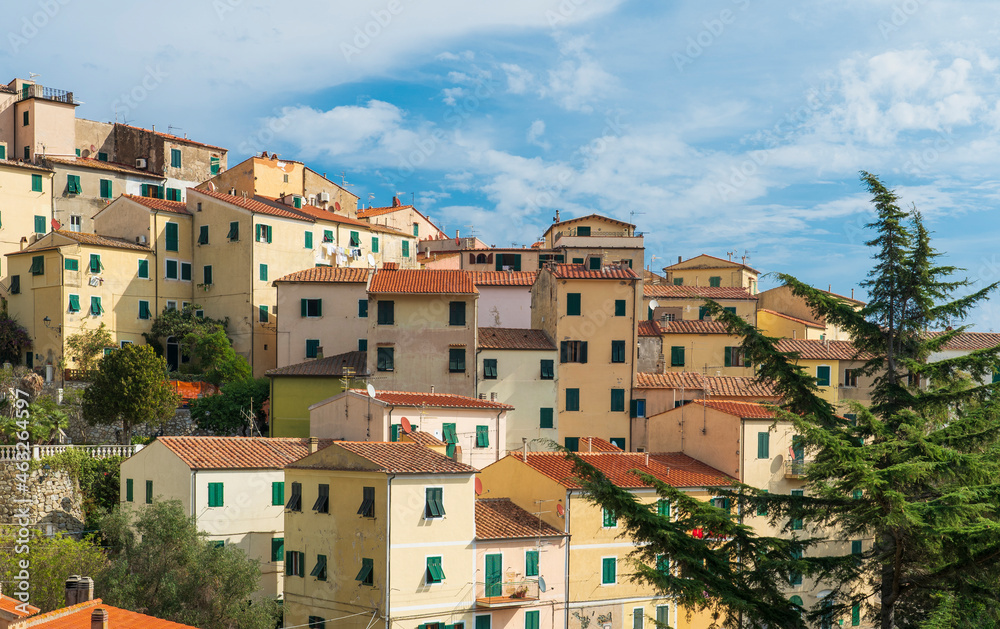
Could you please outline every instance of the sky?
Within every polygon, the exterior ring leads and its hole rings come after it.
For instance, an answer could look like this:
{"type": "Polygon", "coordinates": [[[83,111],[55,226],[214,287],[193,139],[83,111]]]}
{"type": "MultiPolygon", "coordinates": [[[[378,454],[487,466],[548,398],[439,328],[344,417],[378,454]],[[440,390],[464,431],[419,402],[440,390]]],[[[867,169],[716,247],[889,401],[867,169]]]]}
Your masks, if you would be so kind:
{"type": "MultiPolygon", "coordinates": [[[[105,0],[17,0],[8,10],[6,41],[0,43],[0,64],[11,78],[39,74],[38,83],[76,94],[79,117],[152,127],[229,148],[230,166],[263,149],[307,164],[375,206],[389,205],[394,194],[413,204],[452,235],[456,230],[496,246],[531,245],[554,220],[599,213],[635,224],[645,237],[647,267],[654,269],[703,253],[741,258],[764,274],[789,273],[816,286],[865,298],[861,285],[871,264],[866,225],[874,217],[858,171],[873,172],[923,214],[945,263],[961,267],[977,288],[1000,280],[998,197],[1000,193],[1000,3],[970,0],[852,0],[652,2],[648,0],[398,0],[352,1],[176,0],[153,11],[146,3],[105,0]]],[[[1000,330],[1000,296],[972,313],[975,330],[1000,330]]],[[[772,274],[764,276],[762,289],[777,284],[772,274]]]]}

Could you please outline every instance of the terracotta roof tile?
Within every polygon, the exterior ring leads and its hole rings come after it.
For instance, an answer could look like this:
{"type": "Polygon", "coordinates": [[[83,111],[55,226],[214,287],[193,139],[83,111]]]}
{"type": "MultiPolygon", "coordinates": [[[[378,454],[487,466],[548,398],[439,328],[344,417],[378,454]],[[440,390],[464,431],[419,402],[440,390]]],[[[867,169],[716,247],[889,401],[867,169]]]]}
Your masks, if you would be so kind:
{"type": "Polygon", "coordinates": [[[770,382],[757,382],[754,378],[729,376],[705,376],[696,372],[677,372],[653,373],[637,372],[635,389],[654,389],[658,388],[669,389],[690,389],[707,390],[711,396],[762,398],[776,398],[777,394],[770,382]]]}
{"type": "MultiPolygon", "coordinates": [[[[996,333],[963,332],[958,334],[944,345],[943,350],[969,350],[990,349],[1000,345],[1000,334],[996,333]]],[[[928,332],[928,336],[934,337],[945,333],[941,331],[928,332]]]]}
{"type": "MultiPolygon", "coordinates": [[[[649,487],[631,470],[637,470],[649,474],[674,487],[731,486],[736,479],[682,453],[650,454],[647,465],[646,453],[610,452],[594,453],[579,453],[575,453],[605,474],[615,485],[625,488],[640,488],[649,487]]],[[[569,489],[578,489],[582,487],[574,475],[572,464],[562,452],[528,452],[526,464],[569,489]]],[[[524,462],[524,454],[518,451],[508,455],[524,462]]]]}
{"type": "Polygon", "coordinates": [[[726,260],[718,257],[707,254],[700,254],[700,255],[666,267],[664,269],[670,269],[686,263],[699,257],[705,257],[719,262],[723,264],[711,266],[704,266],[682,267],[679,270],[686,268],[694,269],[699,268],[731,268],[732,266],[745,268],[755,273],[759,273],[759,271],[743,263],[730,260],[726,260]]]}
{"type": "MultiPolygon", "coordinates": [[[[193,436],[179,437],[165,436],[156,439],[173,452],[186,464],[193,469],[281,469],[293,462],[309,454],[308,438],[286,438],[193,436]]],[[[332,440],[320,440],[322,445],[328,445],[332,440]]]]}
{"type": "MultiPolygon", "coordinates": [[[[147,253],[152,251],[148,246],[136,243],[130,240],[97,235],[90,233],[57,230],[49,233],[56,234],[69,238],[82,244],[96,246],[133,250],[147,253]]],[[[9,256],[39,252],[58,248],[65,245],[54,243],[50,240],[40,240],[22,250],[5,254],[9,256]]]]}
{"type": "Polygon", "coordinates": [[[578,438],[579,448],[581,452],[622,452],[622,449],[608,441],[598,437],[586,436],[578,438]]]}
{"type": "Polygon", "coordinates": [[[298,213],[320,220],[352,226],[371,231],[412,238],[412,234],[379,225],[337,214],[331,210],[321,208],[313,205],[305,204],[300,208],[288,205],[277,198],[260,195],[254,195],[254,199],[280,210],[290,211],[298,213]]]}
{"type": "Polygon", "coordinates": [[[100,598],[68,607],[59,609],[21,621],[16,625],[17,629],[91,629],[91,614],[98,609],[107,610],[109,625],[112,629],[198,629],[192,626],[181,624],[118,608],[105,604],[100,598]]]}
{"type": "Polygon", "coordinates": [[[41,171],[49,173],[53,173],[53,169],[33,164],[28,162],[24,162],[11,159],[0,159],[0,166],[5,166],[21,168],[26,170],[41,171]]]}
{"type": "MultiPolygon", "coordinates": [[[[453,408],[468,408],[502,410],[513,410],[513,406],[487,400],[454,394],[442,393],[409,392],[395,391],[384,391],[378,390],[376,394],[376,399],[390,405],[397,406],[416,407],[453,408]]],[[[367,391],[353,388],[353,392],[367,396],[367,391]]]]}
{"type": "Polygon", "coordinates": [[[478,291],[473,283],[469,272],[461,270],[432,270],[422,269],[418,270],[390,269],[383,268],[376,270],[369,287],[369,293],[410,293],[431,294],[435,293],[454,294],[477,294],[478,291]]]}
{"type": "Polygon", "coordinates": [[[75,157],[77,158],[64,158],[46,157],[45,160],[52,163],[78,167],[89,168],[113,172],[117,172],[134,176],[139,176],[160,181],[164,180],[165,176],[113,162],[108,162],[91,158],[75,157]]]}
{"type": "Polygon", "coordinates": [[[759,308],[757,312],[763,312],[798,323],[800,323],[810,327],[825,329],[826,325],[820,322],[798,318],[779,312],[767,309],[759,308]]]}
{"type": "Polygon", "coordinates": [[[307,361],[270,370],[265,373],[266,376],[322,376],[341,377],[347,375],[367,375],[367,351],[353,351],[345,353],[307,361]]]}
{"type": "Polygon", "coordinates": [[[369,268],[329,267],[324,267],[309,268],[280,277],[272,282],[318,282],[341,283],[366,283],[371,272],[369,268]]]}
{"type": "Polygon", "coordinates": [[[865,353],[859,354],[857,349],[848,341],[826,340],[780,339],[777,344],[778,351],[798,353],[801,359],[836,360],[868,360],[871,356],[865,353]]]}
{"type": "Polygon", "coordinates": [[[557,229],[562,226],[590,219],[600,219],[615,224],[635,228],[634,224],[629,223],[615,219],[610,217],[597,214],[591,214],[585,216],[569,219],[552,224],[546,231],[546,234],[553,229],[557,229]]]}
{"type": "Polygon", "coordinates": [[[774,410],[766,406],[757,403],[720,400],[693,400],[689,403],[707,407],[742,418],[751,419],[772,419],[776,416],[774,410]]]}
{"type": "Polygon", "coordinates": [[[433,434],[417,430],[415,430],[408,433],[404,433],[400,436],[400,440],[405,442],[408,440],[422,445],[426,447],[435,446],[446,446],[445,442],[437,438],[433,434]]]}
{"type": "Polygon", "coordinates": [[[661,328],[658,322],[653,320],[641,320],[638,324],[638,335],[648,337],[657,337],[661,335],[661,328]]]}
{"type": "Polygon", "coordinates": [[[663,334],[729,334],[726,326],[722,321],[702,320],[676,320],[662,322],[660,326],[663,334]]]}
{"type": "Polygon", "coordinates": [[[537,276],[537,272],[533,271],[468,271],[472,275],[473,283],[479,286],[532,286],[537,276]]]}
{"type": "Polygon", "coordinates": [[[397,206],[374,207],[359,209],[357,213],[360,218],[365,218],[387,214],[399,211],[411,209],[415,210],[414,205],[401,205],[397,206]]]}
{"type": "Polygon", "coordinates": [[[556,278],[563,279],[587,279],[620,280],[633,280],[640,278],[631,268],[623,268],[617,265],[604,266],[599,270],[592,270],[587,268],[583,265],[575,264],[554,264],[549,267],[556,278]]]}
{"type": "Polygon", "coordinates": [[[316,220],[304,214],[298,213],[293,208],[283,209],[288,206],[276,207],[249,197],[245,198],[241,195],[235,195],[202,189],[189,188],[189,194],[192,192],[240,207],[251,212],[313,223],[316,220]]]}
{"type": "Polygon", "coordinates": [[[479,327],[478,332],[478,344],[481,349],[532,350],[555,350],[555,346],[543,330],[508,328],[479,327]]]}
{"type": "Polygon", "coordinates": [[[5,595],[0,595],[0,610],[21,618],[39,613],[40,609],[29,604],[27,607],[26,611],[19,611],[18,607],[23,603],[19,600],[5,595]]]}
{"type": "Polygon", "coordinates": [[[186,215],[190,216],[191,214],[186,208],[186,203],[126,194],[120,196],[135,202],[154,210],[186,215]]]}
{"type": "Polygon", "coordinates": [[[656,285],[644,284],[644,296],[659,299],[724,299],[757,300],[757,296],[750,294],[745,288],[729,287],[709,287],[679,286],[671,284],[662,284],[656,285]]]}
{"type": "Polygon", "coordinates": [[[476,538],[482,540],[507,539],[562,536],[567,535],[546,523],[539,518],[516,505],[508,498],[481,498],[476,500],[475,507],[475,524],[476,538]]]}
{"type": "MultiPolygon", "coordinates": [[[[416,474],[427,473],[468,474],[478,472],[475,468],[455,461],[418,443],[408,442],[378,442],[336,441],[329,447],[339,447],[355,454],[378,466],[379,470],[386,473],[403,474],[412,473],[416,474]]],[[[331,469],[331,467],[321,462],[310,464],[298,464],[289,466],[296,469],[331,469]]]]}

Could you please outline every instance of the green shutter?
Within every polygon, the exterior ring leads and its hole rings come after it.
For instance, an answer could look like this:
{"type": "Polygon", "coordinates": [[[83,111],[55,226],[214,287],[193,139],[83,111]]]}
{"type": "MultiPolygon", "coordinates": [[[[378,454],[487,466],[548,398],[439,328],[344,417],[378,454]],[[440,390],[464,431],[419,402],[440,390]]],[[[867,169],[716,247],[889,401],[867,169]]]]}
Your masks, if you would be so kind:
{"type": "Polygon", "coordinates": [[[863,551],[862,540],[852,540],[852,555],[858,556],[862,555],[863,551]]]}
{"type": "Polygon", "coordinates": [[[603,515],[603,527],[609,528],[617,526],[617,518],[614,512],[607,508],[602,509],[603,515]]]}
{"type": "Polygon", "coordinates": [[[134,483],[133,479],[129,478],[126,481],[126,502],[133,502],[134,498],[134,483]]]}
{"type": "Polygon", "coordinates": [[[64,263],[64,269],[68,271],[79,271],[79,260],[74,258],[65,258],[64,263]]]}
{"type": "Polygon", "coordinates": [[[205,245],[209,244],[209,225],[202,225],[199,229],[199,236],[197,241],[199,245],[205,245]]]}
{"type": "Polygon", "coordinates": [[[230,241],[239,241],[239,221],[234,221],[230,223],[230,228],[227,237],[230,241]]]}
{"type": "Polygon", "coordinates": [[[171,148],[171,168],[181,168],[181,152],[179,149],[175,149],[171,148]]]}
{"type": "Polygon", "coordinates": [[[144,279],[149,279],[149,264],[148,260],[138,260],[138,266],[137,277],[144,279]]]}
{"type": "Polygon", "coordinates": [[[685,348],[682,346],[671,346],[671,366],[684,366],[685,362],[685,348]]]}
{"type": "Polygon", "coordinates": [[[99,273],[104,270],[100,255],[98,254],[90,254],[90,258],[89,267],[91,273],[99,273]]]}
{"type": "Polygon", "coordinates": [[[544,408],[540,408],[540,428],[554,428],[553,414],[554,415],[552,408],[542,407],[544,408]]]}
{"type": "MultiPolygon", "coordinates": [[[[802,530],[804,527],[804,523],[802,519],[797,518],[792,520],[791,530],[802,530]]],[[[791,495],[795,497],[800,497],[804,496],[804,490],[792,490],[791,495]]]]}
{"type": "Polygon", "coordinates": [[[524,629],[539,629],[540,625],[540,610],[531,610],[525,612],[525,625],[524,629]]]}
{"type": "Polygon", "coordinates": [[[179,251],[179,227],[177,223],[169,222],[165,224],[165,251],[179,251]]]}
{"type": "Polygon", "coordinates": [[[82,188],[80,181],[80,177],[77,175],[67,175],[67,194],[81,194],[82,188]]]}
{"type": "Polygon", "coordinates": [[[213,176],[218,174],[220,170],[220,158],[216,157],[210,157],[210,172],[213,176]]]}
{"type": "Polygon", "coordinates": [[[372,238],[372,252],[374,253],[378,253],[379,251],[379,238],[374,236],[372,238]]]}
{"type": "Polygon", "coordinates": [[[260,281],[268,281],[268,264],[259,264],[259,277],[260,281]]]}
{"type": "Polygon", "coordinates": [[[615,300],[615,316],[626,316],[626,300],[615,300]]]}
{"type": "Polygon", "coordinates": [[[32,182],[31,190],[34,192],[43,192],[42,176],[38,174],[32,174],[31,184],[32,182]]]}
{"type": "Polygon", "coordinates": [[[564,445],[566,449],[572,452],[579,452],[579,437],[564,437],[564,445]]]}
{"type": "Polygon", "coordinates": [[[153,481],[148,479],[145,483],[146,492],[145,490],[145,504],[152,504],[153,500],[153,481]]]}
{"type": "Polygon", "coordinates": [[[721,276],[713,276],[709,278],[709,287],[721,287],[721,276]]]}
{"type": "Polygon", "coordinates": [[[390,424],[390,442],[397,442],[400,440],[401,424],[390,424]]]}
{"type": "Polygon", "coordinates": [[[666,517],[670,517],[670,502],[664,499],[657,500],[657,514],[666,517]]]}
{"type": "Polygon", "coordinates": [[[358,303],[358,314],[359,318],[368,318],[368,303],[367,299],[361,299],[358,303]]]}
{"type": "Polygon", "coordinates": [[[282,506],[285,504],[284,497],[284,481],[274,481],[272,484],[272,506],[282,506]]]}
{"type": "Polygon", "coordinates": [[[817,366],[816,371],[816,381],[817,386],[830,386],[830,380],[831,368],[828,366],[817,366]]]}
{"type": "MultiPolygon", "coordinates": [[[[767,504],[763,501],[758,504],[757,509],[757,516],[767,516],[767,504]]],[[[766,490],[761,490],[763,494],[767,494],[769,492],[766,490]]]]}
{"type": "Polygon", "coordinates": [[[577,316],[581,315],[581,293],[567,293],[567,307],[566,314],[569,316],[577,316]]]}
{"type": "Polygon", "coordinates": [[[489,447],[489,427],[484,425],[476,427],[476,447],[489,447]]]}
{"type": "Polygon", "coordinates": [[[218,483],[208,483],[208,507],[220,507],[224,506],[224,484],[220,482],[218,483]]]}
{"type": "Polygon", "coordinates": [[[165,274],[166,278],[171,279],[178,279],[178,262],[175,260],[166,260],[165,267],[165,274]]]}
{"type": "Polygon", "coordinates": [[[525,555],[525,576],[529,577],[538,576],[539,572],[539,551],[535,550],[528,550],[525,555]]]}
{"type": "Polygon", "coordinates": [[[269,307],[266,305],[259,305],[259,322],[265,323],[269,322],[269,307]]]}
{"type": "Polygon", "coordinates": [[[612,388],[611,391],[611,399],[610,410],[613,412],[623,412],[625,409],[625,389],[612,388]]]}
{"type": "Polygon", "coordinates": [[[616,580],[616,558],[602,558],[602,584],[613,584],[616,580]]]}
{"type": "Polygon", "coordinates": [[[147,320],[151,318],[151,313],[150,311],[149,302],[145,300],[139,300],[139,319],[147,320]]]}
{"type": "Polygon", "coordinates": [[[491,615],[487,614],[483,615],[479,615],[475,616],[475,620],[474,629],[492,629],[491,624],[491,615]]]}
{"type": "Polygon", "coordinates": [[[734,348],[727,345],[724,349],[724,366],[728,367],[732,366],[732,351],[734,348]]]}
{"type": "Polygon", "coordinates": [[[769,432],[758,432],[758,448],[757,459],[769,459],[769,432]]]}
{"type": "Polygon", "coordinates": [[[320,341],[317,339],[306,339],[306,358],[317,358],[320,341]]]}
{"type": "Polygon", "coordinates": [[[95,316],[99,316],[104,313],[104,310],[101,303],[101,297],[91,296],[91,307],[90,311],[91,315],[95,316]]]}
{"type": "Polygon", "coordinates": [[[69,312],[74,313],[80,311],[80,306],[79,295],[73,294],[69,294],[69,312]]]}
{"type": "Polygon", "coordinates": [[[29,272],[33,275],[44,275],[44,256],[32,256],[32,263],[29,272]]]}
{"type": "Polygon", "coordinates": [[[214,284],[213,267],[210,265],[205,265],[203,268],[203,283],[207,286],[214,284]]]}
{"type": "Polygon", "coordinates": [[[34,215],[34,232],[38,234],[43,234],[47,232],[46,223],[46,217],[44,216],[34,215]]]}
{"type": "Polygon", "coordinates": [[[405,240],[401,242],[402,248],[402,257],[407,258],[410,256],[409,247],[409,242],[405,240]]]}
{"type": "Polygon", "coordinates": [[[566,411],[580,411],[579,388],[566,388],[566,411]]]}
{"type": "Polygon", "coordinates": [[[360,247],[360,239],[359,232],[355,231],[350,231],[350,246],[355,247],[360,247]]]}
{"type": "Polygon", "coordinates": [[[626,345],[624,340],[616,340],[612,342],[612,356],[611,363],[622,363],[626,362],[625,349],[626,345]]]}
{"type": "Polygon", "coordinates": [[[861,622],[860,606],[861,605],[857,604],[852,605],[851,618],[851,626],[860,626],[861,622]]]}
{"type": "Polygon", "coordinates": [[[284,538],[272,538],[271,543],[271,561],[273,562],[284,561],[284,538]]]}
{"type": "Polygon", "coordinates": [[[308,249],[313,249],[313,232],[307,230],[304,235],[304,247],[308,249]]]}
{"type": "Polygon", "coordinates": [[[112,180],[108,180],[102,179],[100,182],[100,194],[101,198],[107,199],[111,199],[113,196],[113,184],[112,180]]]}
{"type": "Polygon", "coordinates": [[[549,380],[554,379],[554,360],[544,359],[540,361],[540,378],[543,380],[549,380]]]}

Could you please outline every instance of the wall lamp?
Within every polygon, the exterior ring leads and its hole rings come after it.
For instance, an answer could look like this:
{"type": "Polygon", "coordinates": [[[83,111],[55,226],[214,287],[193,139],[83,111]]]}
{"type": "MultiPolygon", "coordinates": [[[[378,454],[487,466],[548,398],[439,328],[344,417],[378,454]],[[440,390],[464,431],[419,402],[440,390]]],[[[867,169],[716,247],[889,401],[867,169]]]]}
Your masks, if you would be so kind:
{"type": "Polygon", "coordinates": [[[51,319],[46,315],[43,319],[43,323],[46,328],[54,330],[57,334],[61,334],[62,325],[60,324],[53,327],[51,324],[51,319]]]}

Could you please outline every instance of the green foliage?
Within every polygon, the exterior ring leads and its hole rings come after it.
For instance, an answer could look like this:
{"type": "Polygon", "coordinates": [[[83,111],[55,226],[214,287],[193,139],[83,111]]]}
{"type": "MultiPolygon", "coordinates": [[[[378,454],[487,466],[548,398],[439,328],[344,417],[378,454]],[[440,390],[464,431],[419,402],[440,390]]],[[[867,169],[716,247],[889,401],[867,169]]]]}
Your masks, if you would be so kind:
{"type": "Polygon", "coordinates": [[[195,356],[197,356],[204,372],[205,380],[217,385],[252,379],[252,369],[247,360],[236,353],[224,330],[220,328],[209,334],[196,338],[185,339],[186,344],[193,346],[195,356]]]}
{"type": "Polygon", "coordinates": [[[65,580],[72,575],[90,576],[96,581],[102,580],[107,561],[102,551],[89,536],[81,540],[60,534],[49,537],[36,532],[27,545],[18,543],[16,537],[16,527],[4,527],[0,532],[0,580],[4,585],[4,594],[13,595],[14,576],[20,571],[19,561],[26,559],[30,562],[30,603],[45,612],[60,608],[65,606],[65,580]],[[26,547],[28,552],[18,553],[26,547]]]}
{"type": "Polygon", "coordinates": [[[186,516],[180,501],[155,502],[137,512],[118,508],[102,523],[102,533],[107,541],[111,565],[97,593],[109,604],[204,629],[273,629],[278,618],[278,608],[274,601],[253,597],[260,579],[260,565],[235,546],[217,548],[198,531],[193,518],[186,516]]]}
{"type": "Polygon", "coordinates": [[[17,435],[23,431],[27,431],[31,442],[38,443],[48,441],[57,427],[64,428],[68,422],[62,412],[51,399],[37,397],[43,385],[41,377],[24,367],[19,366],[8,368],[0,368],[0,440],[10,443],[18,440],[17,435]],[[23,394],[18,394],[19,389],[23,394]]]}
{"type": "Polygon", "coordinates": [[[32,347],[32,339],[27,330],[17,322],[17,320],[8,313],[6,298],[0,301],[0,363],[9,362],[13,365],[21,364],[26,351],[32,347]]]}
{"type": "Polygon", "coordinates": [[[32,442],[54,442],[58,439],[60,431],[69,427],[69,416],[65,409],[57,403],[55,399],[47,395],[40,395],[29,406],[30,424],[33,435],[32,442]]]}
{"type": "Polygon", "coordinates": [[[181,353],[194,359],[194,364],[181,365],[182,374],[201,374],[200,379],[219,385],[224,383],[251,378],[252,370],[247,361],[233,350],[231,342],[225,334],[229,319],[221,320],[196,316],[195,312],[202,307],[196,304],[180,309],[165,309],[155,320],[149,333],[143,334],[148,344],[154,347],[159,355],[163,353],[162,347],[170,337],[179,344],[181,353]]]}
{"type": "Polygon", "coordinates": [[[101,519],[112,511],[119,503],[120,481],[120,466],[126,457],[119,456],[96,459],[81,449],[71,448],[43,459],[37,465],[49,465],[52,469],[66,471],[78,484],[82,496],[85,515],[85,530],[95,530],[101,519]]]}
{"type": "Polygon", "coordinates": [[[101,322],[97,329],[91,330],[85,330],[85,323],[81,325],[81,332],[67,336],[66,341],[67,353],[79,369],[90,371],[96,368],[101,359],[106,348],[115,346],[114,340],[105,323],[101,322]]]}
{"type": "Polygon", "coordinates": [[[138,425],[145,424],[162,426],[175,412],[178,398],[165,379],[166,367],[165,359],[156,355],[151,347],[144,345],[127,345],[110,354],[103,359],[90,387],[85,390],[83,397],[83,415],[89,424],[116,425],[120,422],[122,427],[121,441],[124,445],[131,443],[132,429],[138,425]]]}
{"type": "Polygon", "coordinates": [[[192,400],[189,405],[192,416],[199,428],[219,434],[229,434],[240,429],[245,436],[249,428],[244,412],[250,412],[259,429],[264,419],[262,404],[269,396],[269,381],[266,377],[257,379],[245,379],[223,385],[220,394],[192,400]]]}

